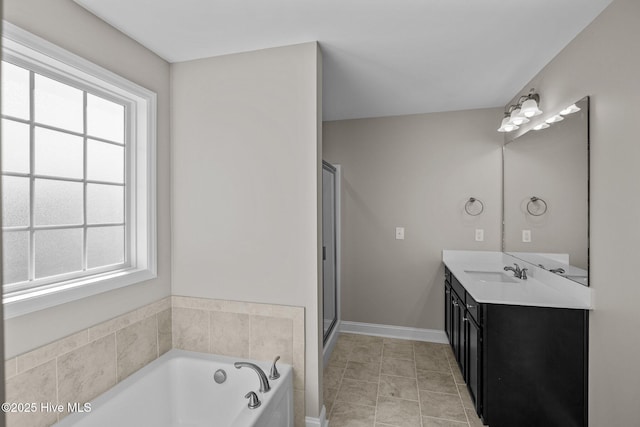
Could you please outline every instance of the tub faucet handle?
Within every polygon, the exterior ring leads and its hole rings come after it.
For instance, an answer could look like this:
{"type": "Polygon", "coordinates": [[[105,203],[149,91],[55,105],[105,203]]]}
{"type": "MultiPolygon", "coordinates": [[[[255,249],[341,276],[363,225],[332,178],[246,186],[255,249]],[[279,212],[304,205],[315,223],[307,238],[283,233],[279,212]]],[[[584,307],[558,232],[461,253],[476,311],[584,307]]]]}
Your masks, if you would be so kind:
{"type": "Polygon", "coordinates": [[[280,359],[280,356],[277,356],[274,361],[271,368],[269,378],[271,380],[279,379],[280,375],[276,366],[276,362],[280,359]]]}
{"type": "Polygon", "coordinates": [[[258,408],[261,404],[261,402],[258,397],[256,393],[252,391],[249,391],[245,396],[245,398],[249,399],[248,406],[249,409],[254,409],[258,408]]]}

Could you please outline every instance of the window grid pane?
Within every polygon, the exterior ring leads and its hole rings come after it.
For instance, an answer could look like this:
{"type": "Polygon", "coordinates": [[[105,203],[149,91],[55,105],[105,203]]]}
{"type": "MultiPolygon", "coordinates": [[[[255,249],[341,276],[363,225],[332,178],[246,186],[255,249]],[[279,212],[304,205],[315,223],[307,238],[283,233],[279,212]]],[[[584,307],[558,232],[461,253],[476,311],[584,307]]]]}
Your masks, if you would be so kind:
{"type": "MultiPolygon", "coordinates": [[[[88,96],[97,99],[94,95],[40,75],[28,70],[28,100],[29,110],[28,117],[13,119],[5,117],[3,122],[9,121],[29,128],[28,170],[0,170],[6,178],[18,176],[29,181],[28,225],[19,229],[24,231],[3,231],[3,238],[5,242],[13,236],[26,236],[28,244],[12,245],[27,250],[27,266],[6,278],[6,284],[37,282],[34,287],[56,282],[55,276],[63,275],[63,280],[94,274],[93,270],[106,271],[119,268],[128,262],[127,236],[128,236],[125,168],[126,162],[125,138],[102,139],[116,135],[94,135],[92,141],[111,144],[121,152],[121,161],[111,156],[114,170],[109,177],[113,187],[120,189],[122,206],[115,211],[123,213],[119,216],[107,215],[111,219],[118,219],[109,223],[87,223],[87,185],[95,185],[87,178],[91,175],[88,164],[88,96]],[[79,206],[76,192],[75,202],[70,203],[69,197],[63,193],[46,195],[49,200],[57,198],[61,203],[53,203],[51,212],[44,214],[56,216],[55,211],[70,205],[77,211],[72,225],[66,220],[57,221],[71,225],[58,225],[53,221],[36,221],[36,182],[44,182],[40,175],[45,175],[49,184],[59,183],[58,188],[81,186],[79,206]],[[71,122],[57,111],[47,112],[51,126],[36,124],[37,115],[43,116],[43,109],[36,106],[36,82],[47,82],[54,95],[48,94],[49,101],[56,97],[65,105],[58,110],[64,110],[75,103],[76,118],[71,122]],[[43,170],[36,164],[38,150],[64,161],[81,161],[81,176],[76,169],[57,166],[52,159],[42,157],[40,163],[49,161],[51,167],[43,170]],[[74,139],[81,141],[81,150],[76,146],[68,153],[77,160],[62,156],[57,151],[66,139],[69,145],[74,139]],[[46,142],[41,138],[36,149],[36,134],[48,134],[57,136],[51,147],[42,147],[46,142]],[[82,98],[80,127],[78,127],[78,92],[82,98]],[[72,94],[72,101],[59,98],[64,93],[72,94]],[[46,239],[47,235],[63,237],[57,244],[55,239],[46,239]],[[56,253],[56,248],[67,248],[67,253],[56,253]],[[101,256],[96,256],[96,249],[100,243],[101,256]],[[107,230],[113,228],[121,231],[115,234],[107,230]],[[88,235],[95,236],[89,241],[88,235]],[[117,246],[110,249],[109,244],[117,246]],[[95,232],[88,231],[97,227],[95,232]],[[101,236],[104,241],[96,240],[101,236]],[[101,265],[100,259],[106,263],[101,265]],[[89,243],[94,249],[88,248],[89,243]]],[[[108,104],[109,109],[121,108],[124,121],[126,107],[97,97],[108,104]]],[[[15,257],[5,254],[3,262],[12,263],[15,257]]],[[[124,132],[124,123],[119,121],[113,125],[124,132]]],[[[97,163],[103,176],[109,168],[97,163]]],[[[56,106],[55,102],[50,102],[49,106],[56,106]]],[[[41,208],[38,216],[43,217],[41,208]]]]}

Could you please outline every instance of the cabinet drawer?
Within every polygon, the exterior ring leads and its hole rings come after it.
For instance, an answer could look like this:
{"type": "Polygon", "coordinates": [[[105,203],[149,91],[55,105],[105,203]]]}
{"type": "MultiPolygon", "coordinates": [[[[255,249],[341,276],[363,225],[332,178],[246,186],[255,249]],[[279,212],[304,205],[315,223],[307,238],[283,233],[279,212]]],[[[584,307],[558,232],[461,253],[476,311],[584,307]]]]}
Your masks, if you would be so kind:
{"type": "Polygon", "coordinates": [[[455,276],[451,275],[451,285],[453,289],[459,297],[462,303],[464,304],[466,300],[465,301],[465,296],[466,292],[464,288],[461,284],[455,277],[455,276]]]}
{"type": "Polygon", "coordinates": [[[467,293],[466,296],[466,308],[469,314],[474,320],[479,326],[481,324],[479,316],[479,306],[477,302],[475,301],[471,295],[467,293]]]}

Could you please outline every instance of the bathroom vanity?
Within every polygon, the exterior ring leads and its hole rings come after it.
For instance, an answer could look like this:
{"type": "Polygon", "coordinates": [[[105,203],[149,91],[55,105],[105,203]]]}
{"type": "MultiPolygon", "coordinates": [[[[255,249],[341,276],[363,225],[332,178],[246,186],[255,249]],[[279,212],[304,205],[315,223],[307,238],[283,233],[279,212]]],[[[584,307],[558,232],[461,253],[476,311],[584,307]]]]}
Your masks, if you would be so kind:
{"type": "Polygon", "coordinates": [[[484,422],[492,427],[557,426],[567,427],[587,425],[588,316],[591,303],[590,289],[540,268],[522,263],[519,259],[501,252],[443,251],[443,261],[445,265],[445,330],[478,414],[484,422]],[[516,264],[528,268],[526,280],[514,277],[513,273],[504,271],[504,267],[516,264]]]}

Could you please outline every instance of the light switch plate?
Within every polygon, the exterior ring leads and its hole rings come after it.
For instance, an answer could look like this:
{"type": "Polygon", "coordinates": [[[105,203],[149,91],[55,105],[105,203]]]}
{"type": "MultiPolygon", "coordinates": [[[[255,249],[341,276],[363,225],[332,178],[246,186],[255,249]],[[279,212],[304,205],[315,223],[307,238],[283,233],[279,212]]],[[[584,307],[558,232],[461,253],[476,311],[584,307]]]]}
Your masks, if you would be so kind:
{"type": "Polygon", "coordinates": [[[476,229],[475,232],[475,241],[481,242],[484,241],[484,230],[482,229],[476,229]]]}
{"type": "Polygon", "coordinates": [[[396,227],[396,233],[395,235],[397,240],[404,240],[405,232],[405,231],[404,227],[396,227]]]}
{"type": "Polygon", "coordinates": [[[522,230],[522,242],[528,243],[531,242],[531,230],[522,230]]]}

